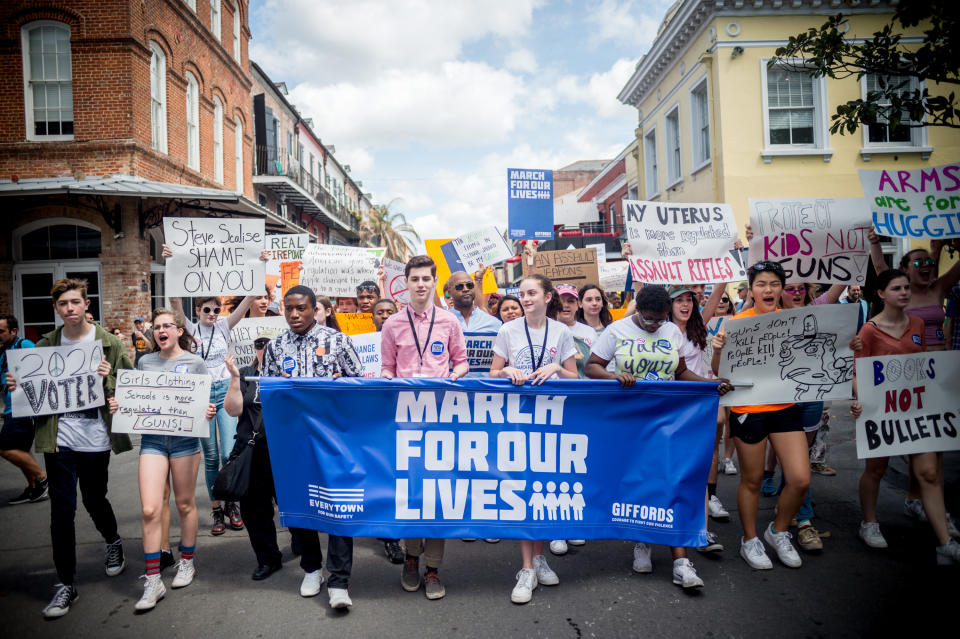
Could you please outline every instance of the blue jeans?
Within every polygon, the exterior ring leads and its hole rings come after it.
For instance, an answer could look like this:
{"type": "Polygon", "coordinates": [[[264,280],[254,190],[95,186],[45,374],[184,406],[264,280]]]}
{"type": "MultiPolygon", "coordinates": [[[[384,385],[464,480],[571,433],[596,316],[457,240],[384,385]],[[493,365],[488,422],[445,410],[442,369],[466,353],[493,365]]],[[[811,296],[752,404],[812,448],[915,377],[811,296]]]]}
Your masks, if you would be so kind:
{"type": "Polygon", "coordinates": [[[209,499],[213,502],[212,488],[222,464],[226,462],[233,447],[237,428],[237,418],[229,416],[224,409],[224,401],[230,379],[214,380],[211,385],[210,402],[216,406],[217,411],[209,426],[210,430],[209,437],[200,439],[204,460],[204,470],[209,499]]]}

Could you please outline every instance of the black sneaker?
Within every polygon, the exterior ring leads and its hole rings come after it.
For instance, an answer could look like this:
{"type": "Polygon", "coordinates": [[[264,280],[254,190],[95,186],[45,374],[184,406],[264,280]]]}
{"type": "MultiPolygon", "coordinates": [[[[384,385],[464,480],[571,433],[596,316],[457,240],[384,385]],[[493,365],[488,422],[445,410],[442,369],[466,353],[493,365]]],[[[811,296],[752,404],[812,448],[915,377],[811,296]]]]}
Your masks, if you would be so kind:
{"type": "Polygon", "coordinates": [[[117,540],[106,545],[105,552],[105,572],[107,576],[117,576],[125,569],[125,562],[122,544],[122,540],[118,538],[117,540]]]}
{"type": "Polygon", "coordinates": [[[173,566],[177,564],[171,551],[167,550],[161,550],[161,554],[159,567],[162,572],[165,569],[173,566]]]}
{"type": "Polygon", "coordinates": [[[405,554],[398,540],[386,540],[384,543],[384,552],[388,559],[394,564],[400,564],[404,562],[405,554]]]}
{"type": "Polygon", "coordinates": [[[21,494],[16,497],[10,499],[8,502],[9,505],[17,505],[31,502],[31,497],[33,494],[34,488],[28,485],[21,494]]]}
{"type": "Polygon", "coordinates": [[[70,604],[78,599],[78,592],[72,585],[56,584],[57,590],[52,600],[42,611],[45,618],[51,619],[61,617],[69,612],[70,604]]]}
{"type": "Polygon", "coordinates": [[[36,482],[32,488],[29,502],[34,503],[48,499],[49,495],[49,482],[48,478],[45,478],[36,482]]]}

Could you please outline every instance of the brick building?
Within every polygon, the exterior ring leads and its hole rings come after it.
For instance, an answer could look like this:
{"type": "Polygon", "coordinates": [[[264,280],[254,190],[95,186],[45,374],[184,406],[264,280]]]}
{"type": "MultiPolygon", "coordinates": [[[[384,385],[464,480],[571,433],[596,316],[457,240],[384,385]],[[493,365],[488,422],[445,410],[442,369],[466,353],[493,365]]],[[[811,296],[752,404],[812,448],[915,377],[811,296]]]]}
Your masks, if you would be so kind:
{"type": "Polygon", "coordinates": [[[268,231],[303,232],[303,227],[258,205],[253,198],[254,131],[248,56],[248,0],[9,0],[0,4],[0,75],[6,80],[0,98],[0,199],[3,221],[0,233],[0,308],[20,317],[24,335],[33,338],[57,323],[48,298],[51,283],[62,276],[83,276],[90,282],[91,312],[103,326],[130,332],[133,318],[163,304],[162,223],[163,216],[249,216],[266,220],[268,231]]]}

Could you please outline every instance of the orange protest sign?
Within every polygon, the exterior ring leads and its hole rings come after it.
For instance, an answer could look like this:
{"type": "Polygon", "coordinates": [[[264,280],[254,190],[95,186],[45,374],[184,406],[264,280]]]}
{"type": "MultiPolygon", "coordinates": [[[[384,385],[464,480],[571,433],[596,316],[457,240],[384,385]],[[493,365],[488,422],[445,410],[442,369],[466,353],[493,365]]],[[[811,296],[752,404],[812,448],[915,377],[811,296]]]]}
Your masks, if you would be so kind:
{"type": "Polygon", "coordinates": [[[290,262],[281,262],[281,297],[285,296],[289,289],[299,284],[299,280],[301,261],[294,261],[290,262]]]}
{"type": "Polygon", "coordinates": [[[336,318],[342,332],[348,335],[352,335],[376,332],[376,327],[373,322],[371,313],[336,313],[336,318]]]}
{"type": "Polygon", "coordinates": [[[612,317],[614,321],[624,318],[627,310],[626,308],[622,308],[616,309],[611,308],[610,311],[612,317]]]}

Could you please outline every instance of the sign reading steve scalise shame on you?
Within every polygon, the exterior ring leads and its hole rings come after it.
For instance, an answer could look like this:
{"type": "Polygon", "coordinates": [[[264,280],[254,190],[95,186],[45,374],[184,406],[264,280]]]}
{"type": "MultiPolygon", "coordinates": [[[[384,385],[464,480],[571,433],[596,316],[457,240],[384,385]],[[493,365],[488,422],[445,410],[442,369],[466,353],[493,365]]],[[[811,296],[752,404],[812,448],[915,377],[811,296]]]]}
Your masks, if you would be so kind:
{"type": "Polygon", "coordinates": [[[718,401],[717,384],[686,382],[641,382],[627,390],[614,381],[549,381],[539,386],[514,387],[508,380],[468,379],[453,381],[443,379],[271,378],[260,378],[260,392],[282,524],[353,537],[509,538],[532,539],[576,538],[637,540],[673,546],[702,546],[705,541],[703,490],[709,467],[718,401]]]}
{"type": "Polygon", "coordinates": [[[166,262],[165,282],[167,296],[183,297],[263,294],[266,268],[259,256],[265,244],[264,220],[238,219],[169,218],[163,220],[165,242],[174,254],[166,262]]]}

